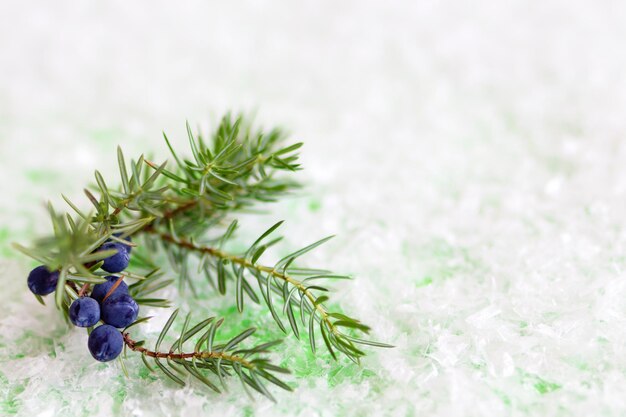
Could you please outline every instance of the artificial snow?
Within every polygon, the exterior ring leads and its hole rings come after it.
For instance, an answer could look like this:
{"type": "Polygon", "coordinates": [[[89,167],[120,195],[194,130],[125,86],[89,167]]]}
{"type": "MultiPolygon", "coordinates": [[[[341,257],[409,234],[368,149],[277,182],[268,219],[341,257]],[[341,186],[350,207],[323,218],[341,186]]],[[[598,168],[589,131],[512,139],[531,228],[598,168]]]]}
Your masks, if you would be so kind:
{"type": "MultiPolygon", "coordinates": [[[[0,51],[0,327],[0,416],[19,416],[366,416],[625,415],[626,373],[626,85],[626,3],[606,1],[490,2],[421,1],[265,2],[73,2],[1,2],[0,51]],[[372,326],[371,338],[397,345],[387,350],[370,348],[360,367],[343,360],[333,363],[322,349],[313,357],[306,343],[287,334],[274,359],[292,369],[293,394],[272,387],[277,403],[258,397],[252,402],[232,380],[229,393],[218,395],[193,382],[183,390],[157,374],[147,373],[138,356],[128,355],[129,380],[116,364],[97,364],[87,352],[85,331],[67,328],[50,304],[42,308],[27,290],[25,277],[34,264],[10,248],[10,242],[27,243],[50,230],[43,203],[50,199],[61,208],[60,192],[78,201],[97,167],[111,184],[116,177],[115,147],[120,143],[129,159],[145,152],[159,162],[167,157],[161,129],[181,148],[186,147],[185,120],[205,131],[228,109],[255,112],[262,125],[284,124],[305,145],[301,153],[305,170],[295,175],[308,186],[292,198],[267,208],[268,214],[243,217],[240,240],[244,245],[277,220],[285,219],[282,253],[336,232],[338,237],[305,258],[306,263],[353,274],[355,280],[334,285],[333,303],[372,326]]],[[[203,316],[224,315],[231,330],[252,324],[263,329],[265,338],[282,337],[265,308],[233,313],[234,293],[221,298],[206,287],[202,301],[176,297],[176,304],[203,316]]],[[[170,312],[154,310],[155,319],[140,330],[152,342],[170,312]]]]}

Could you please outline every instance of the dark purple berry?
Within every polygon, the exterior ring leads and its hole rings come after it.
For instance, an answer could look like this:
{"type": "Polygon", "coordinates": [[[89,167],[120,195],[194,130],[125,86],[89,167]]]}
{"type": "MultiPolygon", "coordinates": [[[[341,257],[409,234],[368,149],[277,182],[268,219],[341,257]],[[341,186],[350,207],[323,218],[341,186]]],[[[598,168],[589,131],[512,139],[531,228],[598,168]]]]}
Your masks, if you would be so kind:
{"type": "Polygon", "coordinates": [[[114,327],[121,328],[128,326],[135,321],[138,315],[139,306],[131,296],[127,294],[117,294],[108,297],[102,304],[101,309],[101,317],[104,322],[114,327]]]}
{"type": "Polygon", "coordinates": [[[30,272],[27,281],[28,286],[31,291],[32,292],[37,295],[46,295],[55,291],[59,276],[59,271],[49,271],[46,266],[42,265],[35,268],[30,272]]]}
{"type": "Polygon", "coordinates": [[[79,327],[90,327],[95,325],[100,319],[100,307],[97,301],[90,297],[82,297],[74,300],[69,309],[69,318],[73,324],[79,327]]]}
{"type": "Polygon", "coordinates": [[[89,336],[88,343],[89,350],[94,358],[99,361],[104,362],[110,361],[116,358],[121,353],[123,346],[123,337],[119,330],[109,325],[104,324],[94,329],[89,336]]]}
{"type": "MultiPolygon", "coordinates": [[[[119,278],[119,277],[111,275],[112,276],[106,276],[107,282],[95,285],[93,289],[91,294],[91,298],[95,299],[97,302],[101,303],[103,299],[111,288],[119,278]]],[[[128,286],[123,280],[111,295],[122,294],[128,294],[128,286]]]]}
{"type": "MultiPolygon", "coordinates": [[[[123,233],[114,233],[113,236],[114,236],[129,242],[132,243],[132,238],[129,236],[122,237],[123,233]]],[[[121,243],[126,249],[129,254],[132,252],[132,246],[119,242],[117,243],[121,243]]],[[[114,242],[112,241],[110,240],[110,242],[114,242]]]]}
{"type": "Polygon", "coordinates": [[[117,273],[122,271],[127,268],[129,263],[130,255],[124,244],[116,242],[105,242],[100,248],[100,250],[107,250],[114,249],[118,251],[117,253],[104,259],[104,262],[101,268],[105,271],[112,273],[117,273]]]}

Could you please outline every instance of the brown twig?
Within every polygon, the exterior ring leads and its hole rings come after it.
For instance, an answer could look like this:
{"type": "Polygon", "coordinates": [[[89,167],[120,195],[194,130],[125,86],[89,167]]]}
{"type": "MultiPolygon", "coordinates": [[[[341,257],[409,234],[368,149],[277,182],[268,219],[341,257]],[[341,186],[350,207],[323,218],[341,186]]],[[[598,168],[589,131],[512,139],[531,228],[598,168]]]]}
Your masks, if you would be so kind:
{"type": "Polygon", "coordinates": [[[159,219],[162,219],[169,220],[169,219],[174,217],[178,214],[194,207],[198,204],[199,200],[192,200],[188,202],[176,208],[176,209],[165,212],[162,218],[159,219]]]}
{"type": "Polygon", "coordinates": [[[78,291],[78,296],[80,297],[84,297],[89,288],[89,283],[84,283],[79,292],[78,291]]]}
{"type": "Polygon", "coordinates": [[[156,358],[161,358],[173,360],[177,359],[182,360],[190,358],[203,359],[220,359],[232,362],[237,362],[249,369],[254,369],[257,365],[239,356],[234,355],[230,355],[224,352],[212,351],[202,351],[186,353],[162,352],[152,351],[141,346],[137,346],[135,341],[131,338],[129,333],[122,332],[124,342],[129,349],[144,354],[149,357],[156,358]]]}

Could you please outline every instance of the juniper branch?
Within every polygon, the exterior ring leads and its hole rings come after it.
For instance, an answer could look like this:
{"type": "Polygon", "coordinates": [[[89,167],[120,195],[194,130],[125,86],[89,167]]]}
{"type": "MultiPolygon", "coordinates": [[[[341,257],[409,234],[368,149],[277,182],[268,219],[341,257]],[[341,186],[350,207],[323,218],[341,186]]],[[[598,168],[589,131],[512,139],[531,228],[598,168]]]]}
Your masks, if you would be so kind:
{"type": "Polygon", "coordinates": [[[160,358],[177,360],[193,358],[200,359],[221,359],[230,362],[235,362],[239,363],[246,368],[251,370],[256,369],[255,364],[250,362],[239,356],[235,355],[230,355],[223,352],[211,351],[197,351],[185,353],[177,353],[170,351],[165,352],[153,351],[138,345],[136,341],[131,338],[129,333],[123,333],[124,341],[127,346],[132,350],[140,353],[152,358],[160,358]]]}
{"type": "Polygon", "coordinates": [[[219,388],[207,378],[203,371],[207,371],[216,375],[224,387],[223,377],[231,375],[231,370],[241,380],[242,384],[247,385],[269,398],[275,400],[260,379],[266,380],[286,390],[291,390],[291,387],[276,377],[275,373],[290,373],[287,369],[272,364],[260,355],[266,352],[281,341],[268,342],[251,348],[240,348],[241,343],[254,334],[255,328],[248,329],[235,336],[225,343],[216,343],[216,333],[223,321],[211,317],[200,322],[189,329],[188,325],[191,317],[187,315],[181,334],[166,352],[159,349],[178,314],[178,310],[175,310],[161,331],[153,350],[143,346],[144,342],[136,342],[126,330],[136,323],[131,324],[122,333],[124,343],[130,350],[140,353],[145,365],[152,370],[145,357],[153,359],[155,364],[160,368],[164,375],[180,385],[185,385],[185,381],[178,377],[172,370],[182,375],[188,374],[216,391],[220,392],[219,388]],[[197,340],[193,351],[185,351],[184,347],[185,343],[197,334],[202,334],[197,340]],[[159,359],[166,359],[166,364],[161,363],[159,359]],[[178,368],[173,364],[182,365],[183,369],[178,368]]]}
{"type": "MultiPolygon", "coordinates": [[[[46,265],[50,270],[60,270],[55,298],[57,306],[67,319],[70,300],[88,292],[91,285],[104,282],[106,273],[99,270],[104,259],[114,254],[98,249],[107,239],[124,243],[127,237],[143,235],[144,249],[140,245],[133,254],[130,269],[119,273],[130,280],[129,291],[139,304],[167,308],[170,300],[154,298],[154,294],[177,281],[182,290],[188,285],[193,291],[193,281],[187,266],[188,257],[193,254],[200,258],[199,272],[203,270],[208,277],[216,275],[218,292],[226,293],[226,280],[234,281],[237,306],[240,312],[244,307],[244,293],[254,302],[264,301],[277,325],[287,332],[275,307],[275,297],[282,298],[282,316],[287,318],[295,337],[301,334],[293,310],[299,310],[303,327],[307,327],[311,350],[316,350],[315,335],[321,334],[324,344],[334,359],[339,351],[355,362],[365,353],[356,345],[390,346],[361,338],[359,334],[367,334],[370,328],[354,318],[328,309],[328,289],[311,282],[322,279],[344,279],[349,277],[318,269],[295,268],[296,259],[325,242],[328,237],[287,255],[272,267],[258,261],[265,252],[282,238],[269,238],[282,222],[275,224],[254,242],[244,254],[238,255],[227,252],[222,247],[235,233],[238,221],[226,222],[230,215],[259,203],[275,201],[300,185],[280,175],[300,170],[297,152],[302,144],[282,145],[284,134],[278,128],[267,132],[255,130],[240,117],[234,119],[227,114],[208,141],[186,129],[193,158],[187,159],[179,156],[166,136],[165,140],[175,164],[164,162],[159,165],[140,157],[127,163],[120,147],[117,154],[121,183],[119,187],[111,188],[101,174],[95,170],[95,184],[84,192],[93,209],[87,213],[63,195],[74,215],[58,213],[49,205],[54,235],[37,241],[32,248],[15,245],[20,251],[46,265]],[[154,258],[159,241],[178,276],[176,280],[166,278],[154,258]],[[248,281],[256,278],[259,288],[257,292],[248,281]],[[223,234],[217,232],[227,225],[223,234]],[[200,239],[207,244],[194,243],[200,239]]],[[[127,347],[155,360],[155,364],[176,381],[181,382],[159,359],[165,359],[173,370],[176,363],[209,386],[196,367],[216,372],[220,381],[227,371],[224,362],[247,385],[267,396],[267,390],[256,380],[261,377],[280,385],[267,370],[281,371],[260,359],[248,360],[246,356],[259,350],[239,351],[244,362],[226,356],[228,350],[195,349],[193,353],[180,352],[184,337],[179,338],[178,351],[163,352],[159,350],[160,337],[155,350],[148,350],[125,333],[124,338],[127,347]]],[[[205,334],[204,341],[211,346],[214,334],[205,334]]]]}
{"type": "Polygon", "coordinates": [[[267,273],[287,283],[292,285],[305,297],[306,297],[319,313],[328,327],[334,334],[338,332],[330,320],[326,309],[323,303],[318,303],[317,298],[308,287],[291,275],[281,272],[271,267],[254,263],[244,257],[233,255],[216,248],[205,246],[200,246],[181,238],[176,238],[170,234],[157,231],[154,227],[148,226],[141,231],[154,234],[164,241],[197,253],[207,254],[218,259],[225,260],[241,266],[245,268],[256,270],[260,273],[267,273]]]}
{"type": "MultiPolygon", "coordinates": [[[[391,347],[385,344],[361,339],[345,333],[346,330],[357,331],[367,334],[370,328],[359,321],[343,314],[330,312],[323,303],[329,299],[327,295],[317,296],[314,291],[328,292],[327,289],[318,285],[306,285],[306,281],[321,279],[347,279],[347,276],[332,274],[322,270],[312,270],[303,281],[288,273],[291,262],[298,257],[323,243],[329,238],[323,239],[286,257],[273,268],[256,262],[264,250],[258,250],[260,243],[272,233],[281,223],[271,228],[254,243],[243,257],[230,254],[218,248],[198,245],[190,241],[159,230],[149,225],[141,231],[155,235],[165,243],[198,254],[211,256],[217,260],[216,270],[225,271],[220,266],[225,262],[240,266],[235,276],[237,284],[237,303],[239,311],[243,311],[243,296],[244,288],[253,301],[258,301],[258,298],[246,282],[243,274],[244,268],[258,279],[261,293],[275,321],[285,333],[286,330],[273,306],[271,291],[283,297],[283,312],[287,317],[294,335],[299,338],[299,328],[291,307],[299,307],[303,326],[305,325],[305,314],[309,314],[308,332],[311,349],[316,351],[314,321],[319,322],[319,331],[330,354],[336,359],[335,350],[340,351],[356,363],[364,353],[354,344],[367,344],[380,347],[391,347]],[[284,282],[283,286],[276,284],[274,279],[284,282]],[[293,296],[293,291],[298,291],[299,299],[293,296]],[[294,289],[288,291],[288,285],[294,289]],[[338,328],[344,328],[344,332],[338,328]]],[[[225,293],[224,272],[219,277],[221,292],[225,293]]]]}

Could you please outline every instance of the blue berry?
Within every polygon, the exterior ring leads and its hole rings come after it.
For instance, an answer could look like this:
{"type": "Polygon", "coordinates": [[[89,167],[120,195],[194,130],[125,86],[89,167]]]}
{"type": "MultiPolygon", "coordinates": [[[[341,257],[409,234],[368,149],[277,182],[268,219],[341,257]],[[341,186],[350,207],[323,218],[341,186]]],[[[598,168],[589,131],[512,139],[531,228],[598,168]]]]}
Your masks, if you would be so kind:
{"type": "MultiPolygon", "coordinates": [[[[118,279],[118,277],[112,275],[110,276],[106,276],[107,282],[95,285],[91,293],[91,298],[95,299],[99,303],[101,303],[103,299],[108,292],[118,279]]],[[[128,294],[128,286],[123,280],[111,295],[122,294],[128,294]]]]}
{"type": "Polygon", "coordinates": [[[123,346],[123,336],[116,328],[105,324],[94,329],[89,336],[88,343],[89,350],[94,358],[99,361],[104,362],[110,361],[116,358],[121,353],[123,346]]]}
{"type": "Polygon", "coordinates": [[[102,304],[101,309],[101,317],[104,322],[115,327],[120,328],[126,327],[135,321],[138,315],[139,306],[131,296],[127,294],[117,294],[108,297],[102,304]]]}
{"type": "Polygon", "coordinates": [[[74,300],[69,309],[69,318],[73,324],[79,327],[90,327],[95,325],[100,319],[100,307],[97,301],[90,297],[82,297],[74,300]]]}
{"type": "Polygon", "coordinates": [[[46,295],[55,291],[59,276],[59,271],[49,271],[46,266],[42,265],[35,268],[30,272],[27,281],[28,286],[31,291],[32,292],[37,295],[46,295]]]}
{"type": "MultiPolygon", "coordinates": [[[[132,243],[132,238],[129,236],[122,237],[123,233],[119,232],[121,233],[114,233],[113,236],[114,236],[129,242],[132,243]]],[[[130,254],[132,250],[132,246],[118,242],[124,246],[129,254],[130,254]]],[[[111,240],[109,240],[109,242],[114,242],[111,240]]]]}
{"type": "Polygon", "coordinates": [[[127,268],[129,263],[130,255],[128,250],[125,248],[128,246],[121,243],[115,242],[106,242],[99,248],[102,250],[107,250],[114,249],[118,251],[117,253],[109,257],[104,259],[104,262],[101,268],[105,271],[112,273],[120,272],[127,268]]]}

